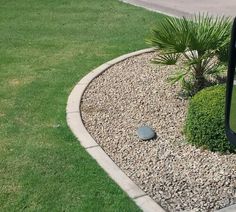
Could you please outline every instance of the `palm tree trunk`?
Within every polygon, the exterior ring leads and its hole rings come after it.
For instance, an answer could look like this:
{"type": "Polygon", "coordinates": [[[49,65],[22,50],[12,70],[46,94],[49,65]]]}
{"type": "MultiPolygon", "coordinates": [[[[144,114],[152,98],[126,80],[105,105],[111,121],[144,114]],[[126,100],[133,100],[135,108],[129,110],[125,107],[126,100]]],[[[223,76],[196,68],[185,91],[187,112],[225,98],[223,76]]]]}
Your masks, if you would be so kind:
{"type": "Polygon", "coordinates": [[[206,80],[204,76],[204,69],[200,64],[196,66],[194,70],[195,70],[195,80],[194,84],[195,92],[196,93],[206,87],[206,80]]]}
{"type": "Polygon", "coordinates": [[[206,81],[204,77],[205,76],[200,75],[198,76],[196,76],[196,82],[195,87],[196,85],[196,90],[197,92],[203,89],[206,85],[205,81],[206,83],[206,81]]]}

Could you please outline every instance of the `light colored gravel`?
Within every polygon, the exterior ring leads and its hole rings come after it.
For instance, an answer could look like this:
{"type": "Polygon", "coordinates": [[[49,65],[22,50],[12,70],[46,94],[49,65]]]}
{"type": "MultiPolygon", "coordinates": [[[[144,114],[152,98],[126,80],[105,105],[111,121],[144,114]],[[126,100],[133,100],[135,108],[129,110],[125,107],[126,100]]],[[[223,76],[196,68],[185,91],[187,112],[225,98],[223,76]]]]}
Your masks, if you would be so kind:
{"type": "Polygon", "coordinates": [[[188,102],[178,97],[179,87],[171,84],[166,81],[168,76],[175,71],[172,66],[166,67],[150,64],[150,59],[154,57],[154,53],[149,53],[127,59],[115,65],[110,68],[97,78],[93,80],[86,90],[82,99],[81,113],[85,126],[94,139],[98,142],[105,151],[126,174],[149,195],[155,200],[164,208],[170,211],[180,211],[184,210],[203,211],[211,211],[225,207],[236,202],[236,155],[222,155],[204,150],[197,149],[185,142],[181,132],[186,114],[188,102]],[[150,141],[140,141],[136,135],[136,131],[138,127],[145,124],[150,126],[158,133],[158,138],[150,141]]]}

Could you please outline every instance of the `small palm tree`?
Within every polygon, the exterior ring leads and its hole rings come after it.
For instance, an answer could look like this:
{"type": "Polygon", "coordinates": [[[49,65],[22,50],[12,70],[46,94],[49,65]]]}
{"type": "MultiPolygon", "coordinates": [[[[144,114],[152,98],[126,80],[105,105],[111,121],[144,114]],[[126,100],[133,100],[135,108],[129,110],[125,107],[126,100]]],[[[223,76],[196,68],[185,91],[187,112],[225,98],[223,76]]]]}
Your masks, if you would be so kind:
{"type": "Polygon", "coordinates": [[[173,82],[181,81],[183,90],[190,96],[207,86],[209,80],[209,76],[214,77],[218,77],[222,72],[222,70],[226,70],[225,66],[224,66],[228,56],[228,49],[230,38],[231,20],[223,16],[221,17],[214,17],[207,15],[199,15],[194,15],[193,19],[189,20],[185,18],[177,19],[168,17],[160,21],[155,29],[153,29],[151,38],[147,40],[148,43],[155,47],[159,54],[159,56],[152,61],[155,63],[169,65],[174,65],[182,57],[182,70],[169,78],[173,82]]]}

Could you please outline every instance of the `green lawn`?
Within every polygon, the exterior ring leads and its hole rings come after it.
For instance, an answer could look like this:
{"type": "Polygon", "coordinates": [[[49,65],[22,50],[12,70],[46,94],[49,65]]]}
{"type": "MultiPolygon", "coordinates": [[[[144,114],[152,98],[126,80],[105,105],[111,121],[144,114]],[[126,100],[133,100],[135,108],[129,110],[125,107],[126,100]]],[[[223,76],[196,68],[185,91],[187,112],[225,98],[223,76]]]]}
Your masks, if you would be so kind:
{"type": "Polygon", "coordinates": [[[144,40],[149,30],[162,16],[122,3],[117,0],[48,0],[37,1],[33,0],[1,0],[0,9],[0,128],[0,210],[7,211],[35,210],[40,211],[138,211],[136,205],[118,187],[85,151],[67,127],[65,109],[68,96],[71,90],[80,79],[91,70],[101,64],[119,55],[146,47],[144,40]]]}

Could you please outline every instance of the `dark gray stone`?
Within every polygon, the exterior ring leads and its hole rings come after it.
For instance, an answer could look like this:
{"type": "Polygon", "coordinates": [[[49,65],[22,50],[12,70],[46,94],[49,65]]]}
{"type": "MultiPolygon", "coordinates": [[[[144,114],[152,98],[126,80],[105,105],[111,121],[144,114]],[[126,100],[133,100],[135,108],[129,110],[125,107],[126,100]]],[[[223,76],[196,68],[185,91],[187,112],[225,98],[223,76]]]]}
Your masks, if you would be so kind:
{"type": "Polygon", "coordinates": [[[137,129],[137,134],[141,140],[148,140],[153,138],[157,135],[156,134],[153,129],[147,126],[142,126],[137,129]]]}

